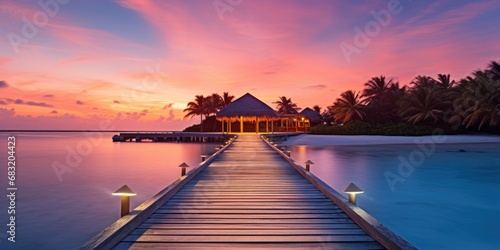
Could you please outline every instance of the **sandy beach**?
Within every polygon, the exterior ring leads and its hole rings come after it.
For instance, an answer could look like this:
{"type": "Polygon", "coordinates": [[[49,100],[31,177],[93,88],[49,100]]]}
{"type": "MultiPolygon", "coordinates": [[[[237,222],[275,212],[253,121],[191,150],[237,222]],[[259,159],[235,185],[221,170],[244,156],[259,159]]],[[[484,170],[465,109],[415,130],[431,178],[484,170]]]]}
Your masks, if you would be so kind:
{"type": "Polygon", "coordinates": [[[279,144],[292,146],[293,145],[322,146],[372,145],[403,144],[427,143],[431,142],[439,144],[447,144],[451,143],[455,144],[462,143],[500,143],[500,136],[496,135],[450,135],[428,136],[390,136],[368,135],[354,135],[350,136],[344,135],[313,135],[305,134],[291,137],[286,141],[279,144]]]}

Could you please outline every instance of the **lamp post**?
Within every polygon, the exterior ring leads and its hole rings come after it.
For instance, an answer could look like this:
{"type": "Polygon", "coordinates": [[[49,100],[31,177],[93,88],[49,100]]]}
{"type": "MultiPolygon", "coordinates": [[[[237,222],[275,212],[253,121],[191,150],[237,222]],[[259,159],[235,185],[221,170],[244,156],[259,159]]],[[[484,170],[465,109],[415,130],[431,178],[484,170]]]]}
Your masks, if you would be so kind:
{"type": "Polygon", "coordinates": [[[310,160],[308,160],[305,162],[306,166],[306,171],[309,172],[310,172],[310,165],[311,165],[315,164],[310,160]]]}
{"type": "Polygon", "coordinates": [[[132,191],[127,185],[124,185],[116,191],[111,194],[114,196],[120,196],[121,198],[121,217],[122,217],[128,214],[130,209],[130,196],[133,196],[138,195],[132,191]]]}
{"type": "Polygon", "coordinates": [[[181,173],[181,177],[186,175],[186,168],[189,168],[190,166],[184,162],[180,165],[178,166],[182,168],[181,173]]]}
{"type": "Polygon", "coordinates": [[[342,191],[348,194],[349,198],[349,202],[355,205],[356,205],[356,194],[364,193],[364,190],[361,189],[353,183],[351,183],[342,191]]]}

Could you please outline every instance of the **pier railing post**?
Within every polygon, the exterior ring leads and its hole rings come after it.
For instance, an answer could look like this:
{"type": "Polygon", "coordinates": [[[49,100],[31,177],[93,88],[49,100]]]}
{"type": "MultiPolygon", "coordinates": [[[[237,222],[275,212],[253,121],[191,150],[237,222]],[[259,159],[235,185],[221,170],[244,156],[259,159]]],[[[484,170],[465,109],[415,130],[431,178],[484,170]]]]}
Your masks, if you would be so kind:
{"type": "Polygon", "coordinates": [[[305,162],[306,166],[306,171],[309,172],[310,172],[310,165],[311,165],[315,164],[310,160],[309,160],[305,162]]]}
{"type": "Polygon", "coordinates": [[[181,177],[186,175],[186,168],[189,168],[190,166],[184,162],[180,165],[178,166],[182,168],[181,173],[181,177]]]}
{"type": "Polygon", "coordinates": [[[121,217],[125,216],[125,215],[129,214],[130,208],[130,196],[135,196],[136,194],[126,185],[124,185],[116,191],[112,193],[112,195],[121,197],[121,217]]]}
{"type": "Polygon", "coordinates": [[[291,151],[286,151],[287,156],[290,157],[291,157],[291,151]]]}
{"type": "Polygon", "coordinates": [[[201,159],[203,163],[205,161],[207,156],[205,155],[201,155],[201,159]]]}

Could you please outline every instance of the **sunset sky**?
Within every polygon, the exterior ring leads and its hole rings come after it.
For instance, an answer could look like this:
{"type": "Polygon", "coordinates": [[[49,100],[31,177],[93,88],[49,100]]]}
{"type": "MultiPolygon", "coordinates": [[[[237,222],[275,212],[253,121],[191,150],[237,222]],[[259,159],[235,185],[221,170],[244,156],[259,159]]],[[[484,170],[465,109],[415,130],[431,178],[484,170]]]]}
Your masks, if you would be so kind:
{"type": "Polygon", "coordinates": [[[113,129],[153,130],[178,130],[199,121],[198,117],[184,120],[182,111],[195,95],[227,92],[238,97],[249,92],[270,105],[282,95],[289,97],[301,107],[328,106],[345,90],[361,90],[368,79],[383,74],[407,85],[417,74],[435,76],[439,73],[448,73],[457,80],[480,68],[484,69],[490,61],[500,59],[500,0],[476,1],[448,0],[444,1],[388,0],[379,1],[285,0],[270,1],[258,0],[164,0],[2,0],[0,4],[0,129],[98,129],[101,121],[111,120],[113,129]],[[342,48],[350,48],[347,54],[342,48]],[[49,4],[41,7],[40,2],[49,4]]]}

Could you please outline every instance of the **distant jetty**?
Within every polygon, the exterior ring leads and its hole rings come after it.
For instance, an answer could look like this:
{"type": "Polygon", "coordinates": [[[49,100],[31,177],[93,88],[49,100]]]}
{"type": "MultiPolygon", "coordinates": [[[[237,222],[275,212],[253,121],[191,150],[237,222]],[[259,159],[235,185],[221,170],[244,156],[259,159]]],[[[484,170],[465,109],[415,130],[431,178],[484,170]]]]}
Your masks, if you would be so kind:
{"type": "Polygon", "coordinates": [[[133,142],[131,141],[140,142],[144,141],[161,142],[207,142],[211,143],[222,142],[226,140],[231,137],[234,137],[234,134],[211,133],[209,132],[177,132],[171,131],[173,132],[125,132],[117,134],[112,137],[113,142],[133,142]]]}

